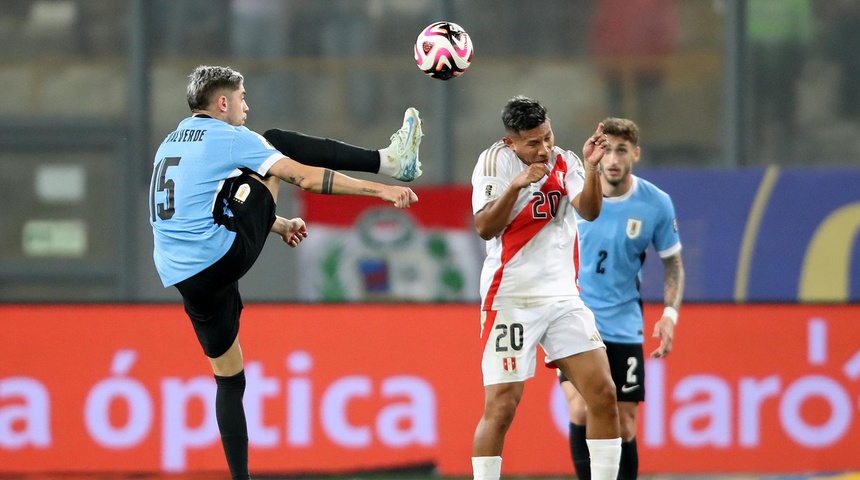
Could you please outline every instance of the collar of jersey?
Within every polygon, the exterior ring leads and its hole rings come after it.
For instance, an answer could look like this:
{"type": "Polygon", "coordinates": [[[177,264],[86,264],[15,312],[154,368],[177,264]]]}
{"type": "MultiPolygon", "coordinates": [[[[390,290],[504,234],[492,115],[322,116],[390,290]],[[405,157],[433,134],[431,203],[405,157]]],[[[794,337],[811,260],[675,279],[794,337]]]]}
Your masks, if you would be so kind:
{"type": "Polygon", "coordinates": [[[603,201],[612,203],[616,203],[625,201],[632,196],[638,187],[638,178],[631,173],[632,184],[630,189],[624,194],[620,196],[614,197],[604,197],[603,201]]]}

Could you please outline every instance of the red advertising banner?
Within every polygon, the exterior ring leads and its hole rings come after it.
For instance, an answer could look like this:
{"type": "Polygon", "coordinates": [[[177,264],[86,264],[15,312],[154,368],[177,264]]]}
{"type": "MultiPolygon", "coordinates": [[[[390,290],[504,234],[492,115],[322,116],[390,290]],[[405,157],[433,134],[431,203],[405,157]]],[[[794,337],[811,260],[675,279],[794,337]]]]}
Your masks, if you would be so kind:
{"type": "MultiPolygon", "coordinates": [[[[479,318],[477,305],[247,305],[241,332],[248,384],[245,396],[253,473],[342,472],[434,463],[442,475],[469,476],[471,441],[483,404],[479,359],[479,318]]],[[[198,472],[226,469],[214,415],[215,383],[180,305],[2,306],[0,312],[3,345],[0,360],[0,475],[34,472],[198,472]]],[[[642,473],[792,473],[860,470],[860,306],[688,305],[683,308],[674,351],[667,360],[647,362],[647,401],[642,405],[638,440],[642,473]]],[[[530,381],[505,445],[505,475],[572,475],[566,440],[567,415],[553,371],[541,368],[530,381]]],[[[648,332],[660,306],[645,306],[648,332]]],[[[657,346],[650,338],[645,353],[657,346]]]]}

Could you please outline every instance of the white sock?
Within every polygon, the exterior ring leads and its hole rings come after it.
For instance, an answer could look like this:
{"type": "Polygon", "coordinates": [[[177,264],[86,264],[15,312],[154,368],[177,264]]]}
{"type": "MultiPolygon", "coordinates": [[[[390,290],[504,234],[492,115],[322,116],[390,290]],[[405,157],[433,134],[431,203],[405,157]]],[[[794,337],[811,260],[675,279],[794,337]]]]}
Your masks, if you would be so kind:
{"type": "Polygon", "coordinates": [[[388,148],[383,148],[378,151],[380,158],[380,166],[378,174],[384,175],[393,176],[397,174],[399,169],[399,163],[395,161],[388,148]]]}
{"type": "Polygon", "coordinates": [[[621,437],[612,439],[586,439],[586,441],[590,455],[591,476],[592,480],[616,480],[619,470],[621,451],[621,437]]]}
{"type": "Polygon", "coordinates": [[[472,465],[474,480],[499,480],[500,478],[502,456],[493,456],[491,457],[472,457],[472,465]]]}

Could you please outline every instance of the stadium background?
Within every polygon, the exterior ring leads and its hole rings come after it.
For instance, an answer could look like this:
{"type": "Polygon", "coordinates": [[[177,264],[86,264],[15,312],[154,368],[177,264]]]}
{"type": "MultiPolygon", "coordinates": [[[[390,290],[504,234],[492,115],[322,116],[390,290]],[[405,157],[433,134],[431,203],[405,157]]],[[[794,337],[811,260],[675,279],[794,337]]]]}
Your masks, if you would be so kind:
{"type": "MultiPolygon", "coordinates": [[[[131,436],[103,444],[83,426],[89,395],[101,382],[133,374],[154,396],[174,380],[194,397],[197,377],[205,373],[173,290],[162,288],[151,263],[151,235],[147,221],[147,193],[153,151],[187,112],[184,94],[188,74],[198,63],[231,65],[247,77],[250,128],[260,131],[277,126],[373,147],[384,147],[408,105],[421,110],[426,135],[420,151],[425,173],[413,186],[423,201],[403,215],[374,204],[281,190],[282,213],[307,218],[311,240],[294,251],[270,241],[255,269],[243,280],[244,297],[253,304],[246,334],[264,338],[249,353],[288,384],[297,373],[283,364],[297,349],[315,360],[308,381],[324,385],[347,375],[370,379],[368,397],[384,403],[376,391],[388,376],[411,376],[428,381],[438,398],[437,438],[389,449],[373,434],[368,448],[322,441],[306,447],[306,471],[287,460],[266,463],[274,474],[324,470],[331,458],[353,459],[331,471],[434,465],[441,475],[463,475],[470,432],[444,436],[445,412],[458,410],[471,430],[481,399],[476,358],[469,339],[481,247],[469,224],[468,182],[478,154],[501,135],[500,108],[514,94],[532,95],[548,106],[558,145],[577,151],[596,123],[609,114],[634,118],[642,128],[642,161],[635,171],[673,194],[682,236],[688,284],[674,361],[666,362],[666,419],[643,419],[666,428],[664,443],[646,443],[642,471],[649,475],[721,474],[796,475],[858,471],[860,311],[860,64],[860,3],[852,0],[285,0],[6,0],[0,3],[0,178],[5,208],[0,210],[0,318],[5,353],[0,363],[0,474],[131,469],[126,455],[142,461],[133,471],[173,471],[160,455],[161,435],[132,436],[133,411],[118,401],[106,403],[107,431],[131,436]],[[431,80],[416,70],[410,49],[421,27],[440,19],[456,21],[471,34],[476,55],[468,73],[447,83],[431,80]],[[174,338],[189,356],[172,364],[150,358],[165,338],[174,338]],[[330,352],[314,338],[343,333],[353,340],[330,352]],[[98,331],[85,348],[73,341],[82,327],[98,331]],[[359,308],[373,309],[351,330],[359,308]],[[467,396],[445,404],[450,389],[467,396]],[[341,361],[359,350],[348,369],[341,361]]],[[[534,398],[530,409],[519,415],[520,437],[532,438],[523,423],[545,427],[547,456],[505,453],[520,474],[568,474],[562,435],[552,429],[551,406],[534,398]]],[[[206,410],[189,400],[188,425],[203,427],[197,471],[222,464],[208,436],[206,410]]],[[[642,279],[645,301],[660,303],[661,271],[652,251],[642,279]]],[[[348,420],[359,423],[377,407],[358,402],[348,420]]],[[[284,422],[285,408],[268,408],[264,424],[284,422]]],[[[276,442],[285,458],[296,449],[276,442]]],[[[261,462],[273,451],[259,447],[261,462]]]]}

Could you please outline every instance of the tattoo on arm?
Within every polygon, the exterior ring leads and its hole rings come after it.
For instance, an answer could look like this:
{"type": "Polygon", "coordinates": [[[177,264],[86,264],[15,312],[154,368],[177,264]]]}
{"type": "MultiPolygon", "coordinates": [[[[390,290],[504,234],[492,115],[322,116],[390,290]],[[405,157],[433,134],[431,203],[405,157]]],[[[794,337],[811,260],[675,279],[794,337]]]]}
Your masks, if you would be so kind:
{"type": "Polygon", "coordinates": [[[664,259],[664,304],[678,309],[681,305],[683,294],[685,279],[684,269],[680,253],[676,254],[664,259]]]}
{"type": "Polygon", "coordinates": [[[324,169],[322,187],[321,194],[332,194],[333,190],[334,176],[334,172],[329,169],[324,169]]]}

